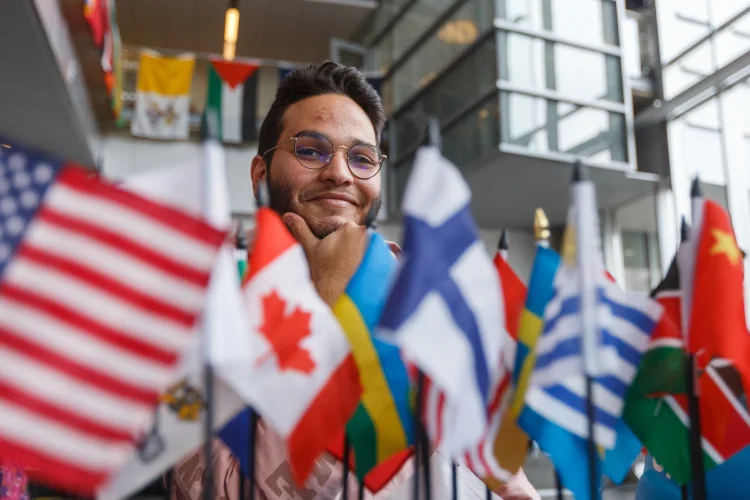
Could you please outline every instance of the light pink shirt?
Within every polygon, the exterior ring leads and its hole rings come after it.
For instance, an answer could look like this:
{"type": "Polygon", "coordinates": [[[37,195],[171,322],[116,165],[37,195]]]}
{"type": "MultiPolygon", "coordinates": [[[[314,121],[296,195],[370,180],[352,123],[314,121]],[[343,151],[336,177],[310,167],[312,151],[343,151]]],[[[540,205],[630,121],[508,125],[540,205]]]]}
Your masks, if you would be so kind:
{"type": "MultiPolygon", "coordinates": [[[[327,454],[320,459],[303,487],[295,485],[286,455],[286,446],[282,438],[260,420],[256,433],[257,438],[255,475],[256,479],[255,498],[259,500],[356,500],[358,496],[358,483],[355,475],[350,473],[347,499],[342,498],[343,465],[327,454]]],[[[220,440],[215,439],[212,455],[208,465],[213,470],[214,500],[240,500],[240,484],[241,472],[238,460],[220,440]]],[[[202,451],[198,451],[176,466],[173,476],[172,495],[171,500],[202,500],[202,477],[207,466],[202,451]]],[[[364,499],[377,500],[389,498],[410,498],[414,468],[411,459],[376,496],[365,490],[364,499]]],[[[438,452],[434,452],[431,458],[432,499],[437,500],[451,499],[450,462],[438,452]]],[[[528,481],[522,470],[507,484],[495,492],[506,500],[540,500],[540,496],[528,481]]],[[[484,485],[464,467],[459,467],[459,499],[485,499],[484,485]]],[[[249,482],[246,481],[246,495],[249,499],[249,482]]]]}

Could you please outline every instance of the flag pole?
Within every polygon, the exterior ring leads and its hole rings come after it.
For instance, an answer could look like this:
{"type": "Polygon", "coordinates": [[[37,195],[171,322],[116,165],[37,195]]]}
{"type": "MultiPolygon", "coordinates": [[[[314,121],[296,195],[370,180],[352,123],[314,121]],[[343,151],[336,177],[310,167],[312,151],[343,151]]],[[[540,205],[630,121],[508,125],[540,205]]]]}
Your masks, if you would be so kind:
{"type": "Polygon", "coordinates": [[[344,439],[343,461],[342,488],[342,499],[348,499],[348,483],[350,455],[350,448],[351,446],[348,434],[345,430],[344,439]]]}
{"type": "Polygon", "coordinates": [[[420,461],[421,427],[420,423],[421,419],[422,408],[421,399],[423,395],[424,375],[422,371],[417,368],[417,388],[415,402],[414,435],[414,456],[413,460],[414,466],[413,500],[419,500],[419,485],[420,481],[419,466],[420,461]]]}
{"type": "MultiPolygon", "coordinates": [[[[202,478],[202,486],[203,500],[212,500],[213,494],[213,470],[211,466],[213,423],[214,396],[213,392],[214,376],[210,353],[210,330],[206,325],[210,324],[206,317],[212,313],[208,306],[204,312],[202,336],[204,361],[204,397],[205,401],[204,418],[204,459],[207,465],[202,478]]],[[[224,167],[217,164],[223,162],[223,152],[217,140],[218,134],[218,116],[214,113],[208,112],[206,116],[206,125],[203,140],[203,172],[204,184],[203,209],[208,219],[220,219],[224,214],[214,213],[214,176],[218,167],[223,175],[224,167]]]]}
{"type": "MultiPolygon", "coordinates": [[[[238,276],[241,285],[247,270],[248,250],[247,237],[242,219],[239,219],[235,237],[235,256],[238,268],[238,276]]],[[[252,483],[254,476],[254,468],[252,465],[254,458],[254,413],[250,409],[248,427],[249,431],[248,448],[249,457],[248,476],[252,483]]],[[[246,493],[246,480],[243,474],[239,474],[239,493],[240,499],[244,500],[246,493]]],[[[253,485],[251,483],[251,490],[250,499],[253,500],[253,485]]]]}
{"type": "MultiPolygon", "coordinates": [[[[690,352],[689,345],[690,317],[692,305],[694,271],[690,275],[690,282],[683,285],[690,288],[683,288],[682,313],[684,335],[687,357],[685,371],[685,381],[688,403],[688,409],[690,422],[689,435],[693,500],[705,500],[707,496],[701,437],[702,433],[701,426],[696,364],[695,356],[690,352]]],[[[693,227],[700,231],[702,223],[702,202],[703,194],[699,179],[696,175],[691,186],[691,207],[693,227]]],[[[683,218],[681,230],[683,241],[691,240],[690,230],[683,218]]],[[[697,238],[692,238],[693,242],[688,247],[691,251],[691,259],[690,266],[695,266],[695,245],[697,245],[697,238]]]]}
{"type": "MultiPolygon", "coordinates": [[[[256,460],[256,440],[258,416],[254,409],[249,408],[249,423],[248,453],[249,499],[255,500],[256,484],[256,476],[255,472],[256,460]]],[[[270,192],[268,188],[266,179],[262,179],[259,184],[257,203],[257,208],[266,207],[270,207],[270,192]]],[[[249,256],[247,249],[248,247],[247,236],[240,218],[240,225],[237,232],[242,234],[242,240],[238,240],[238,246],[244,244],[245,249],[243,253],[246,262],[244,269],[240,265],[239,269],[243,280],[247,270],[248,264],[247,260],[249,256]]],[[[244,486],[244,479],[241,484],[244,486]]]]}
{"type": "Polygon", "coordinates": [[[252,408],[250,408],[249,415],[249,459],[248,463],[249,485],[249,496],[250,500],[254,500],[256,487],[255,462],[256,455],[255,450],[257,424],[258,416],[252,408]]]}
{"type": "MultiPolygon", "coordinates": [[[[509,237],[506,229],[502,228],[500,236],[498,242],[498,252],[501,258],[507,262],[509,257],[509,237]]],[[[485,483],[485,500],[491,500],[493,495],[492,489],[490,488],[489,484],[485,483]]],[[[457,500],[457,483],[456,477],[454,474],[454,493],[453,500],[457,500]]]]}
{"type": "Polygon", "coordinates": [[[363,500],[364,498],[365,487],[364,478],[363,478],[359,480],[358,495],[358,500],[363,500]]]}
{"type": "MultiPolygon", "coordinates": [[[[429,451],[430,443],[423,423],[424,389],[424,373],[418,369],[416,410],[415,423],[415,455],[414,462],[416,475],[414,485],[414,499],[419,500],[419,479],[418,466],[421,461],[424,468],[423,475],[425,483],[425,500],[431,500],[430,462],[429,461],[430,449],[429,451]]],[[[427,144],[442,151],[442,141],[439,120],[434,116],[429,116],[427,121],[426,140],[427,144]]],[[[457,477],[455,463],[452,456],[452,480],[457,477]]]]}
{"type": "MultiPolygon", "coordinates": [[[[543,209],[541,208],[536,208],[534,219],[534,232],[537,245],[547,248],[549,247],[549,236],[550,238],[549,222],[543,209]]],[[[563,488],[561,478],[556,467],[554,471],[555,476],[556,500],[563,500],[563,488]]],[[[530,451],[533,447],[531,441],[530,440],[529,447],[530,451]]]]}
{"type": "Polygon", "coordinates": [[[593,187],[588,179],[584,178],[583,166],[580,161],[576,161],[573,168],[571,196],[573,202],[576,239],[576,260],[580,290],[580,308],[582,332],[582,349],[584,368],[587,426],[587,445],[590,498],[597,498],[598,489],[597,466],[597,455],[595,435],[595,410],[593,388],[593,378],[598,371],[597,353],[596,294],[596,269],[595,254],[596,237],[591,228],[596,227],[595,215],[596,205],[593,187]]]}
{"type": "MultiPolygon", "coordinates": [[[[534,222],[534,232],[537,245],[545,248],[549,248],[549,239],[550,237],[549,222],[543,209],[539,207],[535,209],[534,222]]],[[[561,479],[557,468],[554,468],[556,496],[557,500],[563,500],[563,488],[561,479]]],[[[533,448],[531,440],[529,443],[529,447],[530,453],[533,448]]]]}

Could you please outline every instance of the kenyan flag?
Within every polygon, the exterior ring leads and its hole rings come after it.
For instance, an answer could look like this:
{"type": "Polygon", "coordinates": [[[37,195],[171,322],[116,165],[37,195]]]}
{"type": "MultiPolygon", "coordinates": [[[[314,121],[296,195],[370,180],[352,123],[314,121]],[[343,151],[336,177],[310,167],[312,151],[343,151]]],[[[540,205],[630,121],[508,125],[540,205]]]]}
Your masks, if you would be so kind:
{"type": "MultiPolygon", "coordinates": [[[[653,335],[649,348],[642,361],[635,379],[627,395],[623,416],[628,425],[657,461],[676,482],[685,483],[690,480],[689,421],[684,380],[686,357],[680,327],[680,287],[677,266],[674,260],[665,278],[652,294],[665,308],[665,314],[653,335]]],[[[714,359],[703,370],[698,379],[700,399],[703,457],[706,471],[720,464],[750,443],[750,416],[738,396],[741,392],[741,384],[734,368],[727,360],[714,359]]]]}

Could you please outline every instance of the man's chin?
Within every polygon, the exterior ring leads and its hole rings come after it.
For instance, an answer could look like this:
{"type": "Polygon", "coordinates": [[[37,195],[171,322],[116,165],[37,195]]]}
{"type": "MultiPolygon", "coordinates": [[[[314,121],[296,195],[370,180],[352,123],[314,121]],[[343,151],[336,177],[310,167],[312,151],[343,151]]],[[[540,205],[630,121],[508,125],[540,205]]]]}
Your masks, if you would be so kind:
{"type": "Polygon", "coordinates": [[[312,217],[306,220],[311,230],[318,238],[322,239],[335,231],[350,219],[342,216],[327,216],[325,217],[312,217]]]}

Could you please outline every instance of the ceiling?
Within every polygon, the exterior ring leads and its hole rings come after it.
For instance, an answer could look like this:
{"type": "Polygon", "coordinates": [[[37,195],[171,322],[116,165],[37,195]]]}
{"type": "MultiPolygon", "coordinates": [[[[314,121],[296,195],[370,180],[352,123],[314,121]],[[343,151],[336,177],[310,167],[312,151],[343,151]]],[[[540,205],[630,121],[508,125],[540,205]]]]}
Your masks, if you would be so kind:
{"type": "MultiPolygon", "coordinates": [[[[252,57],[297,62],[317,61],[329,57],[330,37],[348,39],[363,20],[371,14],[376,4],[374,0],[238,0],[240,22],[236,53],[237,57],[252,57]]],[[[223,46],[224,18],[230,0],[118,0],[117,5],[117,17],[123,44],[156,49],[180,50],[221,54],[223,46]]]]}

